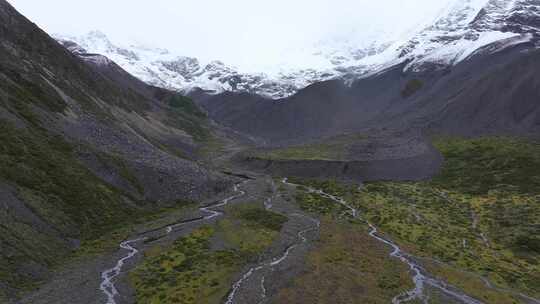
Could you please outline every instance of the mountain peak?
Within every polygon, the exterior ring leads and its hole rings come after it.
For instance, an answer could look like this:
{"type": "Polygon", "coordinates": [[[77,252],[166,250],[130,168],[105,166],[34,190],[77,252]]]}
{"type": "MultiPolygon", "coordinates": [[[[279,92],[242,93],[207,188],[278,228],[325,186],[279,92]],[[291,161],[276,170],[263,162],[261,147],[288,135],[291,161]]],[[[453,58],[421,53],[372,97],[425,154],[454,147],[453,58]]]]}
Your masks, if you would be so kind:
{"type": "Polygon", "coordinates": [[[202,63],[198,58],[188,57],[167,50],[135,43],[128,46],[120,46],[110,41],[106,34],[97,30],[80,37],[56,36],[62,40],[68,40],[80,45],[80,49],[69,48],[74,52],[80,54],[82,48],[89,53],[101,54],[109,58],[140,79],[153,85],[184,92],[197,88],[216,93],[227,91],[243,91],[257,94],[276,99],[287,97],[314,83],[326,80],[340,78],[347,79],[364,77],[393,65],[408,62],[404,70],[420,71],[426,69],[434,69],[445,68],[465,60],[487,46],[493,44],[492,52],[513,44],[527,42],[536,38],[540,28],[540,0],[456,0],[447,5],[432,22],[399,39],[382,33],[360,42],[349,37],[357,34],[352,33],[331,39],[321,40],[313,50],[305,50],[299,53],[291,52],[287,55],[301,58],[313,56],[321,60],[302,68],[285,65],[253,72],[246,72],[224,62],[216,60],[202,63]]]}

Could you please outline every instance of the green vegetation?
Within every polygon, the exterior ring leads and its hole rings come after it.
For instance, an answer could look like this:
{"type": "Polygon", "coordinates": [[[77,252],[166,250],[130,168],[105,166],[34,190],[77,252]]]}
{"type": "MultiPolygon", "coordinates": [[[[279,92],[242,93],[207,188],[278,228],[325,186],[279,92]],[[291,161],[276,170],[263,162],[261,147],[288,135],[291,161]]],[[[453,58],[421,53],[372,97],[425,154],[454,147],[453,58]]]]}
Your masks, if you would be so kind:
{"type": "Polygon", "coordinates": [[[219,231],[227,243],[240,250],[241,254],[248,260],[255,257],[271,245],[272,241],[277,237],[282,226],[287,220],[285,216],[272,212],[251,204],[243,204],[227,208],[227,213],[231,215],[220,221],[218,224],[219,231]]]}
{"type": "Polygon", "coordinates": [[[437,275],[487,303],[515,303],[520,301],[513,290],[538,298],[540,294],[540,253],[538,244],[540,240],[540,144],[506,138],[491,138],[471,139],[445,138],[436,140],[435,144],[445,156],[446,162],[440,174],[431,181],[412,183],[399,183],[385,182],[369,183],[360,191],[354,187],[328,182],[309,182],[313,186],[345,198],[356,205],[363,215],[408,251],[418,256],[425,257],[424,261],[430,272],[437,275]],[[489,279],[498,289],[489,288],[481,279],[480,275],[489,279]],[[432,262],[433,257],[441,262],[432,262]]]}
{"type": "Polygon", "coordinates": [[[247,263],[253,260],[265,250],[273,241],[277,237],[286,217],[266,210],[253,204],[243,204],[227,208],[227,216],[217,223],[216,227],[207,226],[199,229],[187,236],[176,241],[172,246],[164,248],[156,247],[145,253],[146,257],[143,263],[130,273],[131,280],[136,290],[137,303],[219,303],[226,295],[232,283],[233,276],[247,263]],[[219,237],[225,241],[225,247],[220,249],[212,244],[212,240],[219,237]]]}
{"type": "Polygon", "coordinates": [[[196,106],[191,98],[179,94],[175,94],[170,98],[168,102],[169,106],[178,110],[186,114],[195,116],[201,118],[205,118],[207,117],[206,113],[202,112],[197,105],[196,106]]]}
{"type": "Polygon", "coordinates": [[[114,155],[102,153],[97,151],[96,154],[99,159],[105,166],[113,168],[118,172],[120,176],[132,186],[139,194],[144,195],[144,188],[135,175],[131,171],[128,166],[125,160],[120,157],[114,155]]]}
{"type": "MultiPolygon", "coordinates": [[[[17,129],[4,122],[0,122],[0,177],[17,185],[26,191],[42,199],[40,207],[36,205],[35,209],[44,209],[54,208],[55,212],[46,214],[52,216],[56,213],[68,216],[60,221],[68,220],[69,225],[80,227],[80,235],[87,238],[97,237],[114,226],[121,219],[131,216],[133,212],[126,207],[119,192],[105,184],[96,177],[77,160],[74,154],[73,147],[58,136],[52,136],[44,132],[31,133],[23,129],[17,129]]],[[[79,233],[75,232],[71,236],[78,237],[79,233]]]]}
{"type": "Polygon", "coordinates": [[[212,139],[212,134],[208,122],[206,113],[202,112],[196,104],[188,97],[176,94],[169,98],[167,102],[170,107],[166,123],[176,128],[183,130],[193,137],[197,142],[204,142],[212,139]]]}
{"type": "Polygon", "coordinates": [[[346,160],[349,155],[349,150],[351,145],[365,139],[365,136],[360,134],[347,134],[323,140],[313,143],[304,145],[266,150],[253,151],[252,156],[257,158],[277,160],[346,160]]]}
{"type": "MultiPolygon", "coordinates": [[[[161,216],[163,210],[148,209],[125,203],[129,198],[125,193],[106,184],[94,175],[77,160],[73,146],[58,136],[53,136],[40,129],[19,129],[6,122],[0,122],[0,182],[10,184],[19,200],[24,202],[26,207],[39,218],[24,217],[20,214],[11,212],[0,214],[0,243],[3,249],[0,253],[0,281],[21,291],[34,288],[40,282],[35,276],[19,269],[24,265],[52,268],[56,267],[70,257],[100,253],[117,247],[118,241],[126,237],[135,224],[161,216]],[[81,240],[81,246],[76,252],[71,252],[70,247],[64,240],[65,237],[81,240]],[[39,224],[41,220],[51,226],[54,230],[43,230],[39,224]]],[[[125,164],[119,160],[102,154],[101,158],[114,163],[121,175],[137,187],[136,180],[125,164]]],[[[184,207],[187,202],[176,202],[172,208],[184,207]]]]}
{"type": "MultiPolygon", "coordinates": [[[[64,236],[85,240],[94,239],[124,223],[128,217],[134,215],[135,211],[127,206],[118,191],[106,185],[80,164],[75,158],[72,146],[56,136],[49,135],[36,129],[32,133],[28,130],[18,129],[7,123],[0,121],[0,180],[7,181],[14,186],[18,196],[32,212],[54,227],[64,236]]],[[[58,263],[59,258],[67,256],[69,252],[67,245],[56,235],[49,231],[43,231],[30,219],[20,220],[17,214],[2,214],[2,224],[0,224],[0,239],[3,249],[0,254],[0,279],[8,285],[23,289],[38,282],[33,277],[17,270],[22,265],[38,265],[51,266],[58,263]]]]}
{"type": "Polygon", "coordinates": [[[486,194],[490,191],[498,190],[506,192],[527,195],[540,195],[540,144],[533,144],[522,140],[500,137],[490,137],[468,140],[453,138],[439,139],[435,141],[435,146],[445,155],[446,163],[441,174],[434,179],[432,184],[437,187],[443,187],[466,194],[475,195],[481,195],[486,194]]]}
{"type": "MultiPolygon", "coordinates": [[[[532,251],[526,251],[527,259],[521,257],[526,255],[520,252],[525,248],[517,249],[501,235],[519,239],[525,235],[534,239],[535,235],[530,229],[536,225],[534,218],[522,218],[504,229],[499,225],[490,229],[490,222],[500,220],[491,213],[495,205],[487,204],[485,200],[505,200],[500,196],[492,196],[488,198],[471,197],[455,192],[446,192],[422,183],[415,184],[395,183],[377,183],[367,185],[356,201],[366,217],[410,251],[419,256],[432,257],[450,266],[443,270],[439,264],[433,264],[434,272],[473,295],[490,303],[511,303],[509,295],[503,295],[487,288],[479,288],[482,282],[478,278],[455,270],[464,270],[486,276],[500,287],[522,290],[530,294],[538,294],[538,268],[538,255],[532,251]],[[471,280],[476,280],[477,284],[471,284],[471,280]],[[488,241],[483,240],[482,235],[485,235],[488,241]]],[[[534,206],[534,202],[525,198],[520,198],[521,206],[534,206]]],[[[519,204],[512,207],[519,209],[519,204]]]]}
{"type": "Polygon", "coordinates": [[[321,223],[320,239],[316,248],[309,252],[306,262],[306,271],[300,276],[296,278],[291,286],[280,291],[275,303],[390,303],[393,297],[413,287],[413,283],[408,273],[408,267],[396,259],[389,258],[389,248],[373,239],[368,235],[366,226],[347,222],[340,223],[328,218],[324,218],[321,223]]]}
{"type": "Polygon", "coordinates": [[[409,98],[422,88],[424,84],[421,80],[417,79],[412,79],[407,82],[405,86],[401,92],[401,96],[404,98],[409,98]]]}
{"type": "MultiPolygon", "coordinates": [[[[16,71],[17,70],[7,67],[1,71],[8,78],[2,80],[5,82],[10,93],[7,97],[9,98],[8,102],[21,109],[31,104],[39,106],[47,110],[55,112],[63,112],[67,105],[62,100],[52,87],[46,85],[43,80],[29,79],[16,71]]],[[[29,112],[26,110],[21,112],[26,114],[28,116],[29,112]]],[[[3,78],[1,74],[0,79],[3,78]]]]}
{"type": "MultiPolygon", "coordinates": [[[[350,194],[354,189],[351,185],[347,185],[339,182],[335,180],[309,180],[297,178],[292,177],[287,179],[292,183],[302,185],[313,188],[314,189],[318,189],[322,190],[327,193],[335,195],[343,198],[350,194]]],[[[302,191],[306,189],[301,188],[302,191]]]]}
{"type": "Polygon", "coordinates": [[[275,231],[279,231],[284,223],[287,221],[287,217],[283,215],[273,212],[264,209],[259,207],[254,207],[253,204],[248,204],[244,205],[235,206],[232,210],[232,214],[239,219],[245,222],[253,227],[258,227],[267,229],[275,231]]]}
{"type": "Polygon", "coordinates": [[[310,212],[324,215],[341,213],[347,211],[343,206],[338,204],[332,200],[328,198],[322,197],[321,195],[304,191],[297,191],[295,198],[296,201],[303,210],[310,212]]]}
{"type": "Polygon", "coordinates": [[[235,250],[221,250],[211,251],[210,246],[210,241],[215,232],[214,228],[204,227],[195,231],[188,236],[178,240],[169,248],[161,253],[161,247],[146,253],[146,258],[143,264],[130,273],[130,277],[136,289],[137,303],[218,303],[227,292],[233,275],[239,269],[241,258],[235,250]]]}
{"type": "MultiPolygon", "coordinates": [[[[324,197],[319,194],[309,192],[306,186],[301,186],[296,188],[294,196],[297,204],[304,210],[316,214],[321,218],[320,237],[315,248],[311,250],[306,259],[306,271],[300,276],[294,279],[293,284],[279,292],[276,303],[389,303],[397,295],[413,287],[413,283],[408,272],[408,266],[396,259],[390,258],[390,248],[370,237],[368,233],[368,226],[361,221],[355,220],[344,215],[347,209],[336,202],[324,197]]],[[[303,180],[292,178],[290,182],[324,190],[345,197],[354,188],[332,181],[303,180]]],[[[279,187],[283,197],[287,200],[287,188],[279,187]]]]}
{"type": "Polygon", "coordinates": [[[83,240],[80,247],[72,254],[70,258],[85,258],[89,256],[102,254],[117,249],[119,243],[135,233],[139,233],[142,231],[146,231],[166,226],[176,221],[180,218],[184,218],[188,214],[196,209],[197,203],[190,201],[177,200],[171,207],[161,208],[157,210],[150,210],[143,212],[138,212],[135,217],[123,223],[122,226],[104,234],[98,238],[93,239],[83,240]]]}

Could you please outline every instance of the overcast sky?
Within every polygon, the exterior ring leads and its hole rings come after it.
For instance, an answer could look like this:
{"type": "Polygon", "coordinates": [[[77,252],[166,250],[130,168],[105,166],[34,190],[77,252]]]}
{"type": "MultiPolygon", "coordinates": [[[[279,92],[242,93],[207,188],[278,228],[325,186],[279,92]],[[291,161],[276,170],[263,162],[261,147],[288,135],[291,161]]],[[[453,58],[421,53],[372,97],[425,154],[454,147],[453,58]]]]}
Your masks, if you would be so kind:
{"type": "Polygon", "coordinates": [[[92,30],[100,30],[108,35],[112,41],[126,43],[134,40],[155,46],[164,47],[184,55],[224,60],[233,64],[260,60],[264,57],[283,56],[287,49],[306,48],[321,40],[349,38],[359,44],[378,36],[381,31],[396,35],[432,18],[452,0],[237,0],[66,0],[7,0],[22,13],[49,33],[80,35],[92,30]]]}

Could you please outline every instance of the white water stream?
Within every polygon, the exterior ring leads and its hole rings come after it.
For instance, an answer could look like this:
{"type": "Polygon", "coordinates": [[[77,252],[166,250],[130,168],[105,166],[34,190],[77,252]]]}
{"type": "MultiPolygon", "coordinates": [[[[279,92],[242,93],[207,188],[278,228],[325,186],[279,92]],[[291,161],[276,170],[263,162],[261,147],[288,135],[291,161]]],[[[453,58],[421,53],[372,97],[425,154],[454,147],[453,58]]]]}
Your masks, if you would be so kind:
{"type": "MultiPolygon", "coordinates": [[[[414,289],[408,291],[395,297],[392,301],[393,304],[400,304],[410,301],[414,299],[418,299],[427,304],[428,299],[424,292],[424,286],[429,285],[439,290],[445,294],[457,299],[466,304],[479,304],[483,303],[463,293],[441,281],[430,277],[423,273],[421,266],[418,265],[410,255],[405,252],[397,245],[391,241],[377,235],[378,231],[376,227],[364,219],[368,224],[370,228],[369,236],[389,246],[393,249],[390,256],[400,259],[404,263],[406,263],[414,274],[413,281],[415,285],[414,289]]],[[[308,192],[315,193],[332,200],[347,208],[352,217],[356,218],[358,214],[358,211],[343,199],[327,193],[321,190],[306,187],[308,192]]],[[[301,186],[296,184],[289,183],[285,177],[282,183],[295,187],[301,186]]]]}
{"type": "MultiPolygon", "coordinates": [[[[408,265],[413,275],[414,288],[397,296],[392,300],[392,304],[399,304],[418,299],[424,303],[428,303],[428,298],[423,287],[428,285],[439,290],[443,293],[466,304],[482,304],[482,302],[463,293],[442,281],[431,277],[425,273],[412,256],[403,251],[400,247],[393,242],[378,235],[378,229],[366,220],[370,228],[369,236],[393,248],[390,256],[397,258],[408,265]]],[[[301,214],[292,214],[292,216],[304,217],[315,223],[315,225],[297,233],[298,242],[286,248],[283,254],[259,265],[251,268],[237,281],[233,285],[225,303],[232,304],[239,289],[255,272],[265,268],[271,268],[280,264],[288,258],[291,251],[308,240],[305,235],[309,232],[320,229],[320,221],[301,214]]],[[[107,304],[117,304],[115,299],[119,294],[113,281],[121,272],[122,268],[126,261],[134,257],[139,251],[132,245],[147,239],[143,237],[125,241],[119,244],[120,248],[129,251],[126,255],[119,259],[114,267],[103,271],[101,275],[102,281],[100,287],[101,291],[107,296],[107,304]]],[[[213,209],[227,205],[231,201],[245,195],[245,191],[239,190],[239,185],[235,185],[233,190],[236,194],[223,200],[218,204],[198,209],[208,215],[188,223],[192,223],[212,220],[224,213],[213,209]]],[[[308,191],[330,199],[346,208],[348,213],[354,218],[358,218],[358,211],[342,198],[326,193],[321,190],[305,187],[308,191]]],[[[261,276],[261,304],[266,298],[265,277],[261,276]]],[[[171,233],[174,229],[187,223],[187,221],[164,228],[167,234],[171,233]]],[[[272,209],[272,198],[268,198],[264,203],[266,209],[272,209]]],[[[282,182],[288,186],[299,187],[300,185],[289,183],[285,177],[282,182]]]]}
{"type": "MultiPolygon", "coordinates": [[[[140,251],[132,245],[146,239],[145,237],[120,242],[119,248],[129,251],[126,255],[119,259],[114,267],[106,270],[101,273],[101,279],[100,290],[106,295],[107,299],[106,304],[117,304],[115,298],[120,295],[116,287],[115,288],[114,279],[121,273],[124,263],[133,257],[140,251]]],[[[245,191],[239,190],[239,185],[235,185],[233,189],[236,194],[225,199],[217,204],[200,208],[200,211],[207,215],[202,218],[191,221],[185,221],[181,223],[172,225],[165,228],[166,234],[169,234],[175,230],[175,228],[182,226],[188,223],[192,223],[208,221],[222,215],[223,213],[213,209],[227,205],[229,202],[245,195],[245,191]]]]}
{"type": "MultiPolygon", "coordinates": [[[[236,294],[243,284],[256,272],[262,269],[274,267],[284,262],[289,256],[292,251],[300,245],[309,241],[305,235],[309,232],[318,230],[320,226],[320,221],[304,215],[302,214],[295,213],[290,216],[303,217],[308,219],[315,224],[315,225],[297,233],[298,242],[292,245],[288,246],[281,256],[276,257],[268,261],[251,268],[243,274],[241,278],[233,284],[230,292],[227,298],[226,304],[233,304],[236,294]]],[[[259,303],[263,303],[266,298],[265,277],[261,276],[261,300],[259,303]]],[[[272,201],[274,197],[270,197],[265,200],[264,204],[266,209],[269,210],[273,207],[272,201]]],[[[272,185],[274,189],[276,185],[272,185]]]]}

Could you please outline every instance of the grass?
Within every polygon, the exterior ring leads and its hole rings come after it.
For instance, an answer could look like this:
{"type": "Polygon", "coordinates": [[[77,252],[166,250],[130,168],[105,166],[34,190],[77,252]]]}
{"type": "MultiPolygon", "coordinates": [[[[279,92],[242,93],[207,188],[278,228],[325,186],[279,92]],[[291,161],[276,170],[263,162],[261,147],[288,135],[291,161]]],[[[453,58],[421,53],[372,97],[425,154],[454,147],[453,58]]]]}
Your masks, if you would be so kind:
{"type": "Polygon", "coordinates": [[[226,294],[229,288],[232,277],[239,267],[240,256],[233,250],[224,250],[210,251],[210,241],[215,233],[215,229],[207,226],[199,229],[187,236],[176,241],[171,247],[164,251],[159,248],[146,253],[146,257],[143,264],[130,273],[130,278],[136,290],[136,297],[137,303],[218,303],[226,294]]]}
{"type": "MultiPolygon", "coordinates": [[[[3,248],[0,252],[0,280],[17,291],[23,291],[35,289],[41,278],[21,270],[24,264],[39,268],[54,269],[74,256],[78,257],[101,253],[105,250],[115,248],[120,240],[128,235],[132,226],[160,214],[160,210],[146,208],[139,202],[132,201],[128,204],[129,198],[125,193],[103,182],[91,172],[76,158],[75,147],[58,136],[54,136],[39,128],[19,129],[6,122],[0,122],[0,181],[8,183],[12,186],[18,199],[24,202],[26,207],[34,214],[54,229],[53,232],[41,229],[31,217],[22,219],[15,213],[0,213],[0,242],[3,248]],[[73,253],[63,238],[71,238],[81,240],[82,246],[73,253]]],[[[108,158],[126,179],[130,181],[138,190],[142,189],[125,164],[118,159],[108,158]]],[[[184,207],[184,202],[178,202],[174,207],[184,207]]]]}
{"type": "MultiPolygon", "coordinates": [[[[123,228],[160,211],[151,209],[149,202],[138,201],[122,191],[104,182],[87,169],[77,158],[76,149],[93,152],[89,147],[74,145],[48,131],[45,124],[50,124],[53,129],[58,115],[67,109],[67,103],[55,88],[60,89],[74,101],[87,116],[109,125],[115,119],[108,108],[101,106],[98,100],[111,107],[120,107],[129,112],[146,113],[150,108],[150,100],[137,92],[121,87],[106,79],[72,56],[67,56],[66,50],[31,26],[23,26],[19,31],[6,31],[8,24],[1,26],[4,39],[14,51],[4,52],[0,62],[0,107],[9,114],[3,117],[16,117],[17,127],[1,119],[0,124],[0,187],[6,187],[18,197],[12,200],[16,206],[0,214],[0,288],[13,289],[15,293],[35,288],[41,279],[40,275],[64,262],[73,255],[82,255],[88,252],[97,252],[110,246],[102,241],[102,236],[114,234],[113,240],[128,233],[129,229],[123,228]],[[82,248],[74,254],[66,239],[82,240],[82,248]]],[[[169,119],[197,139],[209,137],[210,130],[205,116],[189,99],[178,96],[169,99],[170,113],[169,119]]],[[[111,170],[115,170],[142,194],[143,188],[123,161],[106,155],[98,155],[107,158],[106,164],[111,170]]]]}
{"type": "Polygon", "coordinates": [[[257,158],[276,160],[345,160],[348,155],[348,150],[350,145],[362,140],[366,137],[361,134],[347,134],[323,140],[310,144],[265,150],[253,151],[253,156],[257,158]]]}
{"type": "Polygon", "coordinates": [[[172,246],[163,248],[159,246],[145,252],[145,259],[143,263],[130,273],[131,281],[136,290],[137,303],[220,303],[227,294],[235,276],[245,264],[253,260],[272,244],[287,217],[266,210],[252,203],[232,206],[227,208],[227,216],[218,222],[216,226],[206,226],[196,230],[189,235],[176,241],[172,246]],[[225,243],[222,249],[212,245],[212,240],[217,238],[223,239],[225,243]]]}
{"type": "Polygon", "coordinates": [[[430,271],[487,303],[514,303],[519,302],[512,292],[490,289],[479,279],[479,275],[485,276],[499,288],[515,290],[537,298],[540,297],[540,202],[538,179],[540,175],[540,148],[538,144],[507,138],[487,138],[475,139],[441,138],[434,142],[446,159],[443,171],[431,181],[411,183],[378,182],[366,184],[361,191],[352,187],[331,182],[309,182],[313,186],[340,196],[355,204],[362,214],[408,251],[418,256],[437,259],[443,263],[429,263],[430,271]],[[482,235],[486,237],[487,243],[483,240],[482,235]]]}
{"type": "MultiPolygon", "coordinates": [[[[61,221],[69,220],[71,226],[80,227],[80,232],[74,231],[71,236],[76,237],[91,238],[96,237],[113,226],[120,220],[132,215],[133,211],[126,207],[121,195],[117,190],[105,184],[95,176],[76,159],[73,147],[58,136],[54,136],[43,133],[32,133],[22,129],[16,129],[8,124],[0,121],[0,177],[13,183],[40,198],[41,208],[45,209],[54,208],[59,214],[68,216],[61,221]]],[[[55,212],[50,212],[46,215],[54,216],[55,212]]]]}
{"type": "Polygon", "coordinates": [[[263,208],[255,206],[252,204],[247,204],[243,205],[238,205],[231,209],[233,216],[240,220],[245,222],[252,227],[265,229],[275,231],[280,231],[283,225],[287,221],[287,217],[283,215],[263,209],[263,208]]]}
{"type": "Polygon", "coordinates": [[[508,293],[491,289],[486,286],[484,281],[482,281],[476,274],[465,272],[454,267],[428,262],[425,263],[427,271],[436,276],[444,278],[448,283],[459,288],[469,295],[474,297],[486,303],[491,303],[495,304],[504,303],[519,303],[519,299],[508,293]]]}
{"type": "MultiPolygon", "coordinates": [[[[413,284],[408,273],[408,266],[389,256],[390,248],[370,237],[368,233],[368,226],[360,221],[342,217],[346,208],[339,204],[316,193],[309,193],[305,186],[296,187],[295,201],[301,209],[314,214],[321,218],[320,238],[308,255],[305,264],[306,270],[287,287],[279,291],[275,303],[389,303],[397,295],[412,288],[413,284]]],[[[332,181],[311,181],[296,179],[290,179],[292,183],[301,184],[338,195],[346,196],[354,188],[332,181]]],[[[288,190],[280,187],[281,192],[288,190]]]]}
{"type": "Polygon", "coordinates": [[[99,159],[105,166],[115,168],[119,175],[133,187],[140,195],[144,195],[144,188],[138,179],[133,173],[128,166],[125,160],[120,157],[114,155],[97,152],[95,153],[99,159]]]}
{"type": "Polygon", "coordinates": [[[424,86],[424,84],[421,80],[417,79],[412,79],[407,82],[405,86],[401,92],[401,96],[404,98],[408,98],[415,94],[418,91],[424,86]]]}
{"type": "MultiPolygon", "coordinates": [[[[94,239],[117,227],[137,211],[128,207],[119,191],[105,184],[84,167],[75,157],[73,147],[59,137],[50,135],[38,129],[18,129],[5,122],[0,122],[0,180],[7,181],[15,187],[17,194],[35,214],[58,230],[63,236],[85,240],[94,239]]],[[[49,232],[41,231],[30,221],[22,221],[15,216],[9,213],[2,215],[0,242],[8,249],[1,251],[0,274],[2,281],[17,288],[23,287],[36,281],[30,274],[17,270],[24,264],[47,266],[55,265],[61,257],[65,257],[69,252],[66,244],[49,232]]]]}
{"type": "MultiPolygon", "coordinates": [[[[53,112],[63,112],[67,105],[62,100],[54,90],[50,86],[46,86],[41,80],[28,79],[32,77],[22,75],[14,69],[7,67],[1,72],[8,78],[3,80],[6,84],[9,92],[9,102],[17,106],[21,109],[23,105],[29,106],[28,105],[33,104],[53,112]]],[[[27,115],[31,114],[26,111],[22,111],[27,115]]]]}
{"type": "Polygon", "coordinates": [[[202,112],[197,105],[196,106],[191,98],[179,94],[175,94],[169,98],[168,103],[170,107],[177,109],[181,111],[186,114],[201,118],[207,118],[206,113],[202,112]]]}
{"type": "Polygon", "coordinates": [[[197,205],[195,202],[178,200],[174,206],[152,211],[143,212],[139,214],[129,222],[125,222],[122,226],[118,228],[106,233],[100,237],[95,239],[84,240],[81,244],[80,248],[71,255],[71,258],[85,258],[102,254],[118,248],[118,244],[134,233],[155,229],[166,225],[179,218],[183,218],[188,212],[193,211],[197,205]]]}
{"type": "Polygon", "coordinates": [[[193,137],[194,140],[198,142],[206,142],[212,140],[212,133],[208,123],[208,119],[206,113],[202,112],[197,105],[196,106],[191,98],[178,94],[174,94],[165,101],[169,106],[168,117],[166,121],[168,124],[179,129],[183,130],[193,137]]]}
{"type": "Polygon", "coordinates": [[[466,140],[457,138],[438,138],[434,143],[439,150],[445,155],[446,163],[442,172],[432,182],[433,186],[443,187],[466,194],[475,195],[481,195],[486,194],[490,191],[499,190],[509,193],[528,195],[540,195],[540,145],[517,139],[501,137],[489,137],[483,138],[466,140]]]}
{"type": "Polygon", "coordinates": [[[300,208],[308,212],[325,215],[342,213],[347,210],[344,207],[340,205],[328,198],[323,197],[317,194],[311,193],[304,191],[297,191],[295,198],[296,202],[299,204],[300,208]]]}
{"type": "Polygon", "coordinates": [[[345,222],[340,223],[328,217],[324,217],[321,223],[320,239],[316,247],[308,255],[306,262],[306,271],[294,280],[293,284],[279,292],[275,303],[334,303],[338,304],[353,303],[390,303],[393,297],[413,287],[412,281],[408,274],[408,268],[398,260],[389,258],[389,248],[376,241],[367,235],[367,226],[345,222]]]}
{"type": "Polygon", "coordinates": [[[224,240],[234,248],[238,249],[247,260],[256,257],[272,244],[273,240],[278,236],[282,226],[287,220],[285,216],[266,210],[252,203],[250,204],[242,204],[227,208],[227,211],[231,216],[225,218],[218,223],[219,230],[222,235],[224,240]]]}

